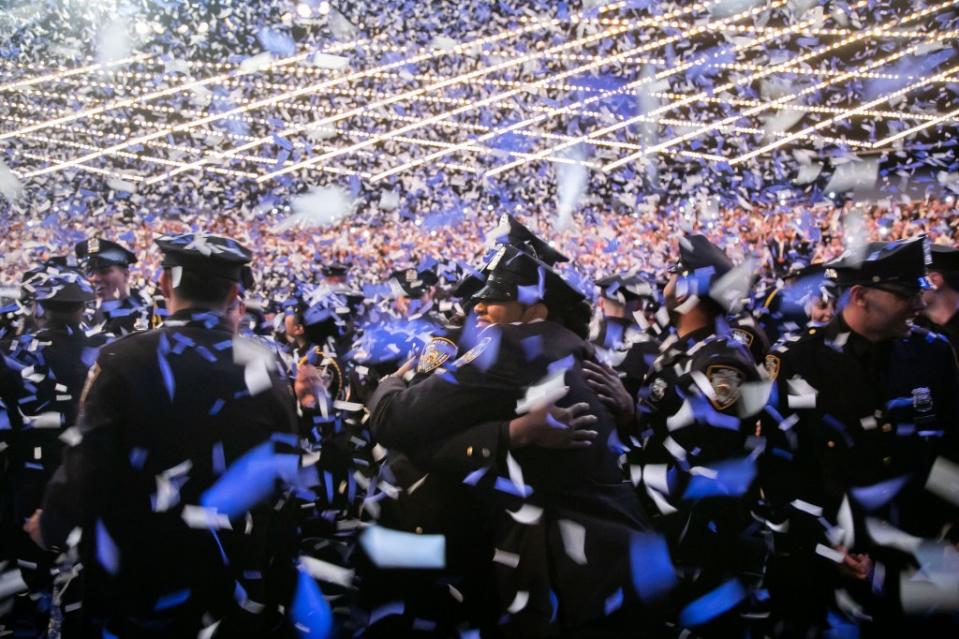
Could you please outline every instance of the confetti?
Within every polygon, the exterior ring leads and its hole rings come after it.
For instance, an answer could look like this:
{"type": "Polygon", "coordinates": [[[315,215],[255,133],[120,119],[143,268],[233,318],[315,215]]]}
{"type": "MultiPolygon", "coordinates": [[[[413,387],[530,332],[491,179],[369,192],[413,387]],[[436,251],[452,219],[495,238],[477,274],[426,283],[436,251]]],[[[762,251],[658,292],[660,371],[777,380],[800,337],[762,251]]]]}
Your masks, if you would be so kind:
{"type": "Polygon", "coordinates": [[[393,530],[377,526],[370,526],[360,535],[359,542],[369,558],[377,567],[384,568],[440,569],[445,568],[446,538],[442,535],[420,535],[393,530]]]}

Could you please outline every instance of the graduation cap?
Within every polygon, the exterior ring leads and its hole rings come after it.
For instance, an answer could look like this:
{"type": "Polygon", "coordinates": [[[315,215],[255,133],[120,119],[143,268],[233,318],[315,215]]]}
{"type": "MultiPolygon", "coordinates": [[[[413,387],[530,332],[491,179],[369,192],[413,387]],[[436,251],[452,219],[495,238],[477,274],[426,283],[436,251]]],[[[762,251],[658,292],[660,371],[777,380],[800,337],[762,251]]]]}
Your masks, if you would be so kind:
{"type": "Polygon", "coordinates": [[[484,269],[487,274],[487,278],[482,288],[472,295],[471,302],[488,301],[516,301],[529,305],[542,300],[549,308],[564,308],[572,306],[584,300],[584,296],[568,283],[548,265],[522,250],[511,245],[504,245],[497,252],[484,269]]]}
{"type": "Polygon", "coordinates": [[[826,276],[828,265],[824,263],[814,263],[788,273],[785,279],[791,287],[796,288],[796,293],[792,296],[804,303],[812,297],[818,297],[825,301],[838,298],[838,291],[836,281],[826,276]]]}
{"type": "Polygon", "coordinates": [[[249,263],[253,257],[251,251],[232,239],[220,236],[201,233],[186,233],[177,235],[161,237],[154,241],[163,253],[162,268],[169,268],[178,266],[190,271],[211,277],[217,277],[236,282],[243,281],[243,266],[249,263]]]}
{"type": "Polygon", "coordinates": [[[954,247],[937,244],[933,244],[930,249],[931,253],[931,262],[928,268],[933,271],[950,272],[959,272],[959,249],[954,247]]]}
{"type": "Polygon", "coordinates": [[[725,302],[721,299],[710,296],[714,286],[720,279],[734,268],[734,264],[722,250],[708,240],[705,236],[698,234],[692,234],[682,237],[679,243],[680,249],[680,258],[678,263],[671,271],[681,275],[681,284],[701,298],[709,297],[725,307],[725,302]]]}
{"type": "Polygon", "coordinates": [[[596,281],[596,285],[600,288],[602,297],[622,304],[643,299],[657,300],[657,292],[653,285],[645,279],[635,274],[615,274],[596,281]]]}
{"type": "Polygon", "coordinates": [[[126,267],[137,262],[137,257],[133,252],[116,242],[96,237],[92,237],[78,243],[74,247],[76,257],[87,272],[93,271],[116,265],[126,267]]]}
{"type": "Polygon", "coordinates": [[[439,280],[438,276],[434,270],[428,268],[420,270],[414,267],[393,271],[390,275],[389,282],[394,285],[407,297],[416,298],[420,297],[426,293],[430,287],[436,284],[439,280]]]}
{"type": "Polygon", "coordinates": [[[826,265],[826,277],[843,289],[856,285],[878,288],[902,295],[911,296],[930,286],[926,278],[927,265],[931,260],[925,236],[920,235],[913,239],[887,242],[874,242],[866,245],[863,255],[857,256],[847,254],[826,265]]]}

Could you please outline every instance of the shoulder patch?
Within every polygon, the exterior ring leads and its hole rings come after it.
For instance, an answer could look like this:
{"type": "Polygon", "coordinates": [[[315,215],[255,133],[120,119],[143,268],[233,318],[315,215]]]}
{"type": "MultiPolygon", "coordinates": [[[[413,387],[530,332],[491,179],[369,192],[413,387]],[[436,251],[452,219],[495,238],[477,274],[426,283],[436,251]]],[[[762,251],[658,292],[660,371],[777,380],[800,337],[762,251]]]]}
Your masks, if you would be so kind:
{"type": "Polygon", "coordinates": [[[724,410],[736,403],[741,395],[740,387],[746,377],[739,369],[723,365],[710,365],[706,371],[706,376],[715,393],[715,399],[710,398],[710,402],[718,410],[724,410]]]}
{"type": "Polygon", "coordinates": [[[777,378],[781,367],[781,359],[776,355],[771,353],[766,355],[764,362],[765,367],[770,379],[774,382],[777,378]]]}
{"type": "Polygon", "coordinates": [[[750,348],[754,339],[753,334],[741,328],[732,328],[731,333],[733,338],[747,347],[750,348]]]}
{"type": "Polygon", "coordinates": [[[482,354],[492,341],[491,337],[487,336],[482,338],[480,342],[454,362],[457,366],[464,366],[474,361],[482,354]]]}
{"type": "Polygon", "coordinates": [[[417,365],[417,373],[429,373],[439,367],[456,354],[458,350],[455,343],[444,337],[434,337],[427,345],[423,352],[420,356],[417,365]]]}

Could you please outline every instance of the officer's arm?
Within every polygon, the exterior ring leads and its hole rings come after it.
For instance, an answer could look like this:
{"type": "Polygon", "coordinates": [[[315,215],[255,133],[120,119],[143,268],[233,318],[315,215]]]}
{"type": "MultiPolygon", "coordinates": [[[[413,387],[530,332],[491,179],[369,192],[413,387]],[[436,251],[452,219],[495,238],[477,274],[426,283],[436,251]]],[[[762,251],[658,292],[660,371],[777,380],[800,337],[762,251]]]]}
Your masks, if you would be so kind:
{"type": "Polygon", "coordinates": [[[91,371],[81,400],[82,404],[78,427],[80,437],[79,441],[65,448],[61,464],[48,484],[43,501],[43,511],[40,523],[43,540],[47,547],[63,545],[72,528],[82,525],[88,517],[96,511],[99,500],[111,494],[114,481],[122,481],[120,474],[124,460],[120,447],[120,416],[124,399],[130,395],[120,376],[96,364],[91,371]]]}
{"type": "Polygon", "coordinates": [[[436,374],[414,386],[408,388],[399,378],[389,378],[381,383],[367,405],[371,415],[370,426],[375,440],[384,446],[411,453],[433,444],[438,440],[462,431],[474,424],[514,414],[517,387],[505,386],[466,367],[459,370],[455,382],[436,374]]]}

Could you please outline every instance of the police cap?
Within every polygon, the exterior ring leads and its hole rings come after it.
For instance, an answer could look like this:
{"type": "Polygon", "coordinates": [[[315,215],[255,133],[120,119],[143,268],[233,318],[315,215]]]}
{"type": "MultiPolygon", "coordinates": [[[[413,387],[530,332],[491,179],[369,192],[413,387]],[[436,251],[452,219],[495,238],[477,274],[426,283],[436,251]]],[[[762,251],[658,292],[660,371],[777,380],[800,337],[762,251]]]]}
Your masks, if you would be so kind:
{"type": "Polygon", "coordinates": [[[836,282],[842,290],[854,285],[859,285],[888,290],[897,294],[912,295],[929,286],[925,276],[929,258],[925,236],[921,235],[908,240],[869,243],[862,254],[855,255],[848,253],[836,260],[827,264],[826,277],[836,282]]]}
{"type": "Polygon", "coordinates": [[[137,257],[133,252],[116,242],[96,237],[92,237],[76,244],[74,248],[76,256],[83,268],[88,272],[116,265],[126,267],[137,262],[137,257]]]}
{"type": "Polygon", "coordinates": [[[154,241],[163,253],[162,268],[181,267],[192,272],[212,277],[217,277],[240,283],[243,277],[243,266],[249,263],[253,257],[251,251],[230,238],[198,232],[164,236],[154,241]]]}

